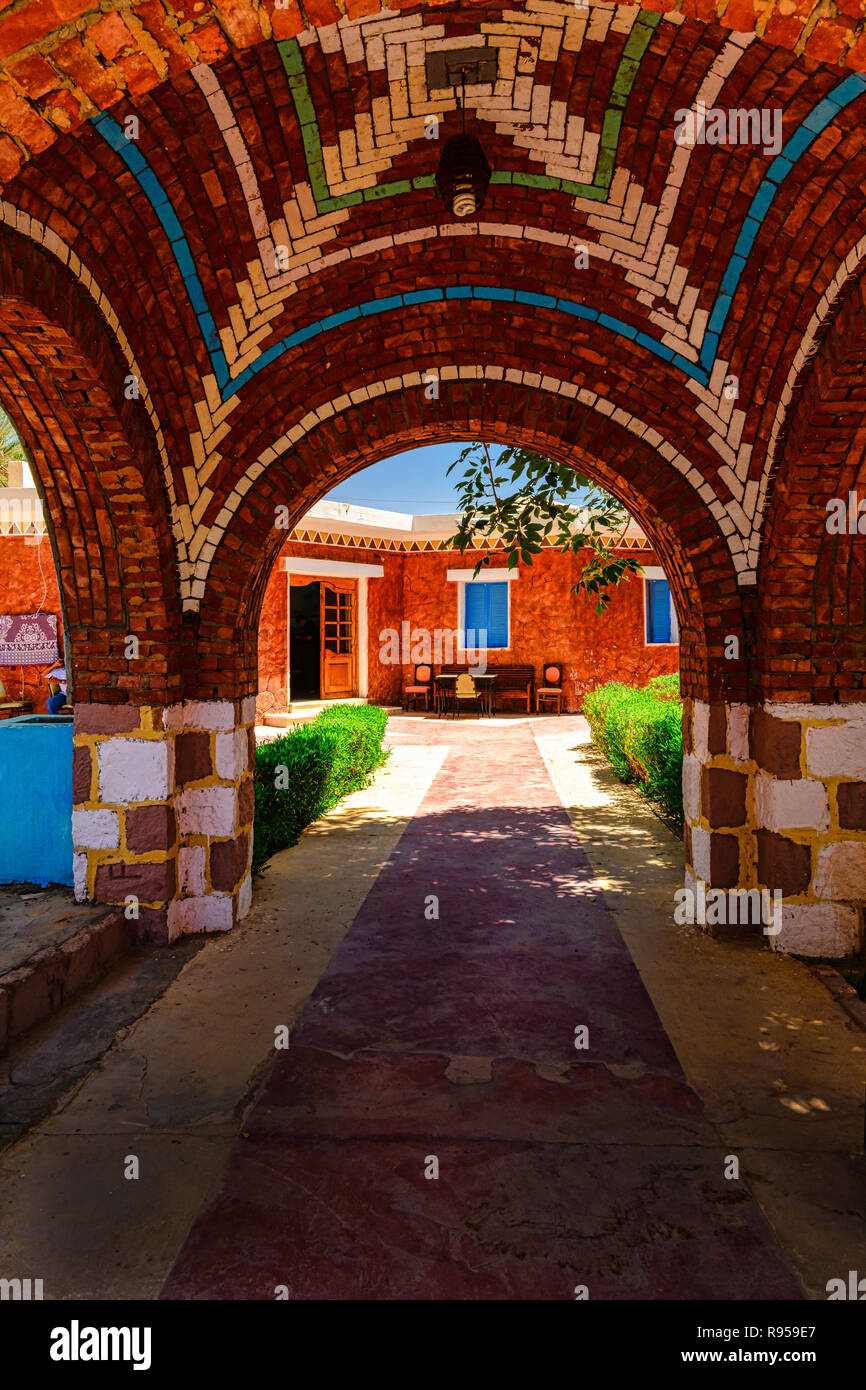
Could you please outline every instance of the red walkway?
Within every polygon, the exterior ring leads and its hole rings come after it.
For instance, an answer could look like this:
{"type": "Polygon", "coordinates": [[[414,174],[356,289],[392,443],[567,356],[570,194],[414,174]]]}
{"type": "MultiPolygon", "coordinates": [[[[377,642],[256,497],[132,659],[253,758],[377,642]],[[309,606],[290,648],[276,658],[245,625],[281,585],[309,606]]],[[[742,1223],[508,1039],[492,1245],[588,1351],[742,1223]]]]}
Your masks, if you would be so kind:
{"type": "Polygon", "coordinates": [[[803,1297],[761,1214],[741,1183],[724,1180],[724,1151],[688,1085],[547,774],[527,723],[454,727],[421,720],[400,722],[398,738],[455,745],[306,1007],[235,1147],[219,1193],[195,1223],[162,1297],[272,1299],[278,1285],[299,1299],[573,1299],[579,1284],[595,1299],[803,1297]],[[588,1028],[588,1048],[575,1050],[575,1028],[588,1028]],[[438,921],[424,917],[430,895],[438,898],[438,921]]]}

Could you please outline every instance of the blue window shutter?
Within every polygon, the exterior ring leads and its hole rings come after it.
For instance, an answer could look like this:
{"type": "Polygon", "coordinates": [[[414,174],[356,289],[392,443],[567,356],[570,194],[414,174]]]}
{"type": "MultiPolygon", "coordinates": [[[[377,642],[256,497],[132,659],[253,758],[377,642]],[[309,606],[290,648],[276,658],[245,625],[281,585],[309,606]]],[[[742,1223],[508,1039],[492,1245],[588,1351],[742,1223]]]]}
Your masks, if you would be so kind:
{"type": "Polygon", "coordinates": [[[669,643],[671,639],[671,604],[669,584],[666,580],[647,580],[647,641],[654,643],[669,643]]]}
{"type": "Polygon", "coordinates": [[[486,634],[484,644],[489,647],[507,648],[508,642],[508,581],[495,583],[484,583],[474,582],[465,584],[464,629],[464,644],[471,648],[477,648],[482,639],[482,634],[486,634]]]}
{"type": "Polygon", "coordinates": [[[488,610],[488,646],[506,648],[508,643],[508,616],[509,586],[507,581],[486,585],[489,597],[488,610]]]}
{"type": "Polygon", "coordinates": [[[486,597],[487,584],[467,583],[464,585],[465,603],[464,645],[471,648],[477,648],[479,644],[479,634],[487,628],[486,597]]]}

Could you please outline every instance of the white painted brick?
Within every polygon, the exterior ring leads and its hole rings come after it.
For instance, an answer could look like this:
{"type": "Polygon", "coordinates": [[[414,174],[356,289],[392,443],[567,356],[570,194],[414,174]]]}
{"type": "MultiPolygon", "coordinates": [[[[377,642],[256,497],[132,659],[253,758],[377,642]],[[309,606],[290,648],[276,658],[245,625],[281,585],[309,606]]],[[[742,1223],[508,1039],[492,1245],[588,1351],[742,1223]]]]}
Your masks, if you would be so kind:
{"type": "Polygon", "coordinates": [[[248,913],[252,903],[252,877],[250,873],[247,873],[240,886],[238,893],[238,916],[239,920],[243,919],[248,913]]]}
{"type": "Polygon", "coordinates": [[[710,854],[711,838],[710,833],[699,826],[693,826],[691,834],[692,843],[693,869],[696,877],[704,882],[709,883],[711,878],[710,867],[710,854]]]}
{"type": "Polygon", "coordinates": [[[814,892],[817,897],[862,903],[866,900],[866,841],[841,841],[819,849],[814,880],[814,892]]]}
{"type": "Polygon", "coordinates": [[[190,788],[183,792],[178,801],[178,822],[181,836],[200,834],[217,837],[228,837],[235,833],[237,794],[235,787],[210,786],[201,788],[190,788]]]}
{"type": "Polygon", "coordinates": [[[116,811],[105,809],[103,810],[80,810],[72,812],[72,838],[75,849],[109,849],[118,848],[120,843],[119,818],[116,811]]]}
{"type": "Polygon", "coordinates": [[[700,814],[700,776],[701,762],[694,754],[685,754],[683,760],[683,797],[684,813],[687,820],[694,821],[698,819],[700,814]]]}
{"type": "Polygon", "coordinates": [[[205,850],[203,846],[182,846],[178,852],[178,872],[180,891],[185,894],[195,896],[203,896],[207,891],[205,868],[205,850]]]}
{"type": "Polygon", "coordinates": [[[862,922],[859,910],[844,902],[813,904],[784,904],[782,908],[782,929],[778,934],[766,937],[773,950],[809,957],[840,958],[855,952],[862,940],[862,922]]]}
{"type": "Polygon", "coordinates": [[[101,801],[118,805],[167,799],[170,788],[170,753],[174,751],[165,740],[151,740],[113,737],[98,744],[98,775],[99,797],[101,801]]]}
{"type": "MultiPolygon", "coordinates": [[[[806,762],[808,771],[816,777],[843,775],[850,777],[866,777],[866,731],[860,721],[852,721],[844,724],[806,729],[806,762]]],[[[838,706],[833,713],[839,714],[838,706]]]]}
{"type": "Polygon", "coordinates": [[[750,759],[749,731],[750,715],[749,706],[743,702],[730,705],[728,721],[728,752],[734,762],[745,763],[750,759]]]}
{"type": "Polygon", "coordinates": [[[234,708],[232,702],[216,701],[185,701],[184,706],[184,729],[229,730],[234,728],[235,723],[234,708]]]}
{"type": "Polygon", "coordinates": [[[709,705],[703,701],[695,701],[694,706],[693,731],[693,741],[694,753],[698,760],[702,762],[707,761],[710,757],[708,741],[709,731],[709,705]]]}
{"type": "Polygon", "coordinates": [[[73,885],[75,902],[87,901],[87,887],[86,882],[88,858],[86,853],[75,852],[73,856],[73,885]]]}
{"type": "Polygon", "coordinates": [[[758,824],[762,827],[774,831],[811,827],[820,830],[828,830],[830,822],[828,795],[822,782],[805,779],[783,781],[760,773],[755,782],[755,801],[758,824]]]}
{"type": "Polygon", "coordinates": [[[168,910],[169,940],[176,939],[177,935],[217,931],[229,931],[232,927],[232,898],[209,894],[202,897],[193,897],[176,900],[169,905],[168,910]]]}
{"type": "Polygon", "coordinates": [[[247,770],[249,750],[247,733],[245,727],[228,733],[218,733],[215,740],[215,767],[218,777],[228,780],[237,780],[247,770]]]}

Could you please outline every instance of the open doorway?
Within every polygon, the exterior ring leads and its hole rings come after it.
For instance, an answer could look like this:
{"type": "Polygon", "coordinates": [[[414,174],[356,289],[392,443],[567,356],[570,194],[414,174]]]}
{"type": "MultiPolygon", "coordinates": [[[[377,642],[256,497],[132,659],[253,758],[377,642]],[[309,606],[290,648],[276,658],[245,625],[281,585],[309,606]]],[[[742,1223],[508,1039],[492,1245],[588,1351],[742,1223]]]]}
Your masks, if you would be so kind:
{"type": "Polygon", "coordinates": [[[320,654],[320,585],[317,580],[303,584],[291,583],[289,587],[290,615],[290,687],[292,700],[321,699],[320,654]]]}

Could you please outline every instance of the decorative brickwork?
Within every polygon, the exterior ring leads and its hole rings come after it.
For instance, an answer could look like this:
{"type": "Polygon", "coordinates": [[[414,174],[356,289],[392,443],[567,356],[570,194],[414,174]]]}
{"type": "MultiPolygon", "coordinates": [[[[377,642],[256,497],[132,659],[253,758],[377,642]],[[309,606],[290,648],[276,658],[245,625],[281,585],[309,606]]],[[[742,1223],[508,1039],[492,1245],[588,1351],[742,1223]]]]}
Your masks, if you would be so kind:
{"type": "Polygon", "coordinates": [[[77,704],[74,718],[73,831],[76,896],[118,905],[136,926],[139,940],[170,941],[182,933],[230,929],[248,910],[251,898],[252,823],[254,803],[251,795],[254,701],[248,699],[239,710],[232,702],[189,702],[168,707],[77,704]]]}
{"type": "Polygon", "coordinates": [[[416,443],[480,438],[533,446],[586,471],[628,502],[671,581],[680,621],[683,688],[695,702],[730,707],[725,732],[716,711],[687,770],[691,854],[699,872],[749,883],[777,876],[813,940],[851,941],[858,859],[858,792],[835,793],[834,772],[817,772],[789,728],[741,730],[744,709],[796,725],[778,706],[860,707],[866,694],[866,572],[862,536],[827,534],[826,502],[866,489],[863,187],[866,171],[866,23],[858,0],[655,0],[642,6],[529,0],[523,5],[410,4],[379,11],[365,0],[165,5],[159,0],[98,12],[87,0],[19,1],[0,16],[0,376],[3,399],[34,462],[58,567],[77,710],[93,702],[95,727],[77,726],[76,787],[91,779],[79,868],[82,891],[113,895],[119,863],[166,931],[237,916],[246,833],[220,735],[243,727],[239,704],[256,690],[256,629],[270,572],[286,534],[273,524],[279,506],[295,525],[314,501],[363,466],[416,443]],[[441,143],[458,123],[456,90],[432,86],[430,60],[470,42],[489,52],[496,76],[467,90],[466,128],[480,140],[494,171],[483,208],[473,221],[456,222],[433,190],[441,143]],[[681,116],[710,107],[778,116],[778,142],[688,143],[676,138],[681,116]],[[814,840],[769,825],[787,795],[775,783],[805,782],[814,840]],[[232,706],[231,727],[160,724],[163,710],[232,706]],[[100,727],[100,709],[130,705],[130,728],[100,727]]]}
{"type": "MultiPolygon", "coordinates": [[[[810,956],[841,957],[863,945],[866,907],[866,705],[733,704],[688,702],[684,718],[685,745],[684,798],[687,823],[688,884],[700,881],[715,888],[758,888],[781,893],[781,929],[767,935],[774,949],[810,956]],[[711,735],[724,725],[724,745],[711,735]]],[[[742,924],[715,930],[741,931],[742,924]]],[[[754,923],[744,930],[760,932],[762,927],[754,923]]]]}

